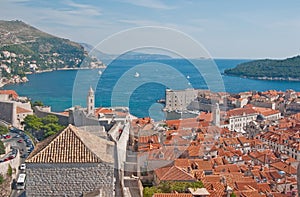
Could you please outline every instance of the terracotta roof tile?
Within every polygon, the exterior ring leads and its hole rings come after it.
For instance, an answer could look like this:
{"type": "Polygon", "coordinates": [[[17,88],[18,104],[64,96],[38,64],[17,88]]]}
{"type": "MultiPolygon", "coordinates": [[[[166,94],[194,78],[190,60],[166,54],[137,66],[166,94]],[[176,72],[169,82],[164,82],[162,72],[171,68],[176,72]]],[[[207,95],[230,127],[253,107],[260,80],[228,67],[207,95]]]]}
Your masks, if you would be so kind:
{"type": "Polygon", "coordinates": [[[12,96],[13,99],[17,99],[18,98],[18,94],[13,90],[0,90],[0,94],[7,94],[11,96],[12,96]]]}
{"type": "Polygon", "coordinates": [[[190,174],[186,172],[175,166],[171,166],[173,167],[167,167],[159,168],[154,171],[157,177],[160,181],[196,181],[196,179],[190,174]]]}
{"type": "Polygon", "coordinates": [[[187,193],[156,193],[152,196],[155,197],[191,197],[194,195],[187,193]]]}
{"type": "Polygon", "coordinates": [[[235,108],[237,109],[233,109],[231,110],[226,112],[227,116],[240,116],[244,114],[248,115],[251,114],[257,114],[257,113],[254,109],[248,108],[235,108]]]}
{"type": "Polygon", "coordinates": [[[286,172],[288,174],[297,174],[297,172],[296,167],[295,169],[292,165],[282,162],[283,161],[278,161],[280,162],[273,163],[269,165],[279,170],[286,172]]]}
{"type": "Polygon", "coordinates": [[[17,106],[16,111],[17,114],[26,113],[31,113],[34,111],[27,109],[17,106]]]}
{"type": "Polygon", "coordinates": [[[269,184],[267,183],[259,183],[257,184],[260,192],[266,193],[267,192],[271,192],[271,189],[269,184]]]}
{"type": "Polygon", "coordinates": [[[72,125],[70,125],[62,131],[55,135],[50,137],[43,141],[37,144],[34,150],[29,156],[26,160],[27,163],[96,163],[104,161],[104,162],[113,163],[112,155],[107,154],[107,145],[114,146],[113,142],[110,142],[95,136],[85,131],[80,130],[72,125]]]}
{"type": "Polygon", "coordinates": [[[113,110],[112,109],[102,108],[98,108],[94,110],[96,111],[94,112],[97,117],[100,113],[105,114],[109,114],[113,113],[113,110]]]}
{"type": "Polygon", "coordinates": [[[141,136],[138,138],[138,142],[143,144],[148,143],[159,143],[158,138],[158,136],[156,135],[152,135],[154,136],[141,136]]]}

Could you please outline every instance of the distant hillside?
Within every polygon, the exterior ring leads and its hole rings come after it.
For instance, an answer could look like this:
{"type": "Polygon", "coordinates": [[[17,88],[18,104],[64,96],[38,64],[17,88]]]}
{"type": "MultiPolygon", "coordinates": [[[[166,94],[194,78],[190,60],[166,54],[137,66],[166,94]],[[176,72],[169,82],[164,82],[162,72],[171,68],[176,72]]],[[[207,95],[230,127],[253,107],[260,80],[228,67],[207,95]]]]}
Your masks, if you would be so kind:
{"type": "Polygon", "coordinates": [[[93,49],[95,48],[91,45],[84,43],[80,43],[85,49],[85,50],[89,52],[92,51],[90,55],[92,55],[103,61],[112,60],[116,58],[124,60],[155,60],[168,59],[172,59],[172,57],[168,56],[169,55],[155,54],[150,54],[137,52],[133,52],[131,51],[127,53],[121,55],[109,54],[104,53],[97,49],[93,49]]]}
{"type": "Polygon", "coordinates": [[[289,58],[282,60],[272,60],[270,59],[258,60],[242,63],[238,65],[235,68],[227,69],[223,72],[228,75],[232,75],[236,76],[253,78],[271,80],[300,80],[300,56],[296,56],[296,57],[289,58]]]}
{"type": "Polygon", "coordinates": [[[6,21],[0,20],[0,45],[1,77],[11,77],[15,75],[24,75],[25,72],[49,70],[49,69],[70,68],[75,68],[80,66],[83,60],[88,61],[88,64],[93,61],[97,62],[97,60],[93,60],[88,57],[87,53],[81,45],[70,40],[57,37],[41,31],[21,21],[6,21]]]}

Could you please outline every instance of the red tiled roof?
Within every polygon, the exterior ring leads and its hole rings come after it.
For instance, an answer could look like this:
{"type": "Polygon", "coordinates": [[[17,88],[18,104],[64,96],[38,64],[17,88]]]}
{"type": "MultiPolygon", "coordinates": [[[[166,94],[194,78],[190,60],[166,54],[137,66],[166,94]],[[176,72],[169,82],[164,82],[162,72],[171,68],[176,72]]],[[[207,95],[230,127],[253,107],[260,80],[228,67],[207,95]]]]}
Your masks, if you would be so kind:
{"type": "Polygon", "coordinates": [[[226,164],[228,165],[224,165],[216,166],[215,169],[216,172],[240,172],[240,170],[237,164],[226,164]]]}
{"type": "Polygon", "coordinates": [[[33,111],[31,110],[30,110],[17,106],[16,111],[17,114],[26,113],[30,113],[33,111]]]}
{"type": "Polygon", "coordinates": [[[95,115],[97,116],[100,114],[98,113],[106,114],[110,114],[114,111],[112,109],[102,108],[98,108],[96,109],[95,110],[95,115]]]}
{"type": "Polygon", "coordinates": [[[113,163],[113,159],[112,155],[108,154],[106,150],[109,144],[112,148],[114,144],[112,142],[105,140],[87,132],[81,130],[74,126],[70,125],[69,126],[55,135],[49,137],[37,144],[35,148],[26,160],[27,163],[96,163],[103,162],[113,163]]]}
{"type": "Polygon", "coordinates": [[[162,181],[196,181],[196,179],[190,174],[182,170],[176,166],[171,166],[173,167],[165,167],[156,169],[154,172],[159,180],[162,181]]]}
{"type": "Polygon", "coordinates": [[[157,135],[154,135],[150,136],[141,136],[138,138],[138,142],[142,144],[153,143],[159,143],[158,138],[158,136],[157,135]]]}
{"type": "Polygon", "coordinates": [[[182,168],[186,168],[190,167],[189,159],[183,159],[179,158],[181,159],[176,159],[174,162],[174,166],[176,166],[182,168]]]}
{"type": "Polygon", "coordinates": [[[260,192],[266,193],[267,192],[271,192],[271,189],[269,184],[267,183],[259,183],[257,184],[260,192]]]}
{"type": "Polygon", "coordinates": [[[192,197],[193,195],[189,193],[156,193],[152,196],[155,197],[192,197]]]}
{"type": "Polygon", "coordinates": [[[254,110],[258,113],[263,115],[264,116],[268,116],[280,113],[279,110],[274,110],[269,108],[257,107],[253,107],[254,110]]]}
{"type": "Polygon", "coordinates": [[[69,116],[69,112],[67,111],[62,111],[64,112],[60,112],[60,114],[64,115],[69,116]]]}
{"type": "Polygon", "coordinates": [[[296,167],[295,169],[292,165],[282,162],[283,161],[278,161],[280,162],[273,163],[269,165],[279,170],[286,172],[288,174],[297,174],[297,172],[296,167]]]}
{"type": "Polygon", "coordinates": [[[7,94],[12,96],[14,98],[12,99],[17,99],[18,98],[18,94],[13,90],[0,90],[0,94],[7,94]]]}
{"type": "Polygon", "coordinates": [[[233,109],[231,110],[226,112],[227,116],[240,116],[244,114],[248,115],[251,114],[257,114],[257,113],[254,109],[248,108],[235,108],[237,109],[233,109]]]}

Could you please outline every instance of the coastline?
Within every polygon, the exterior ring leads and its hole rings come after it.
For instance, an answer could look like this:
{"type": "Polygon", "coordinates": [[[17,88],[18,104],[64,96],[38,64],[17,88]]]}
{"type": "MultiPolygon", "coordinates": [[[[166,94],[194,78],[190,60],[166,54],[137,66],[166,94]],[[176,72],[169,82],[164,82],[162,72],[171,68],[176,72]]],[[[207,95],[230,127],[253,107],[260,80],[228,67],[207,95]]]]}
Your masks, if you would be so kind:
{"type": "Polygon", "coordinates": [[[104,66],[91,67],[85,67],[69,68],[62,68],[50,69],[38,71],[32,72],[27,72],[25,73],[26,75],[31,74],[37,74],[47,72],[57,71],[64,70],[85,70],[100,69],[104,69],[108,67],[104,65],[104,66]]]}
{"type": "Polygon", "coordinates": [[[258,80],[273,81],[290,81],[299,82],[300,80],[300,78],[294,78],[290,77],[286,78],[282,77],[265,77],[267,76],[263,77],[251,77],[243,75],[235,75],[223,73],[223,75],[228,76],[232,76],[242,78],[244,78],[258,80]]]}
{"type": "MultiPolygon", "coordinates": [[[[102,66],[99,66],[91,68],[90,67],[86,67],[70,68],[64,68],[50,69],[44,70],[33,72],[25,72],[25,75],[37,74],[56,71],[77,70],[85,70],[100,69],[104,69],[108,67],[105,65],[102,66]]],[[[19,80],[17,80],[13,78],[9,79],[5,79],[8,81],[4,82],[3,83],[3,79],[4,78],[0,79],[0,88],[2,88],[6,85],[11,84],[18,84],[25,83],[29,81],[27,77],[26,76],[21,78],[20,77],[16,78],[19,80]]]]}

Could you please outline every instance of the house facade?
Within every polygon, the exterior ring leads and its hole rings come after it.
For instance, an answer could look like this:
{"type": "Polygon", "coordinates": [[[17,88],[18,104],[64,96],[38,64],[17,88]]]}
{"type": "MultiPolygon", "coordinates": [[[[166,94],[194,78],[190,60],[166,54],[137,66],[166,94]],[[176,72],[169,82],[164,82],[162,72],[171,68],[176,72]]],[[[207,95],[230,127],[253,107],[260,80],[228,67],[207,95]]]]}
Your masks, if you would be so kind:
{"type": "Polygon", "coordinates": [[[114,196],[114,143],[100,138],[90,133],[81,130],[71,125],[68,126],[68,127],[56,135],[48,138],[37,145],[34,150],[25,161],[27,167],[26,172],[27,176],[26,183],[26,196],[82,196],[87,193],[94,191],[100,191],[100,196],[114,196]]]}

